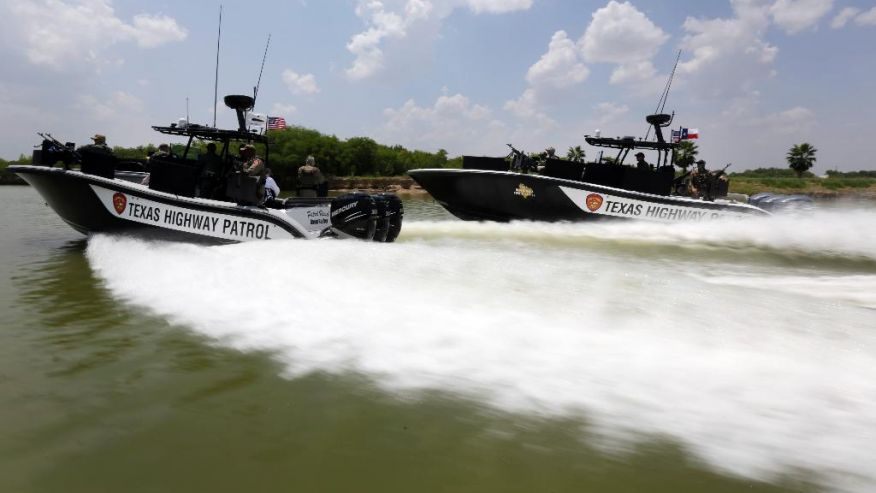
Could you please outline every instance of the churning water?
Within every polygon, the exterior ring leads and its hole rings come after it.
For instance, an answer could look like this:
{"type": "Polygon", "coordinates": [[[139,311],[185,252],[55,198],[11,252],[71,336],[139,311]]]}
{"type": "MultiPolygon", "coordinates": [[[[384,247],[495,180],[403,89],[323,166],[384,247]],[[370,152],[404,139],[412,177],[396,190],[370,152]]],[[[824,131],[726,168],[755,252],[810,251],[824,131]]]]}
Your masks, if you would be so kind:
{"type": "Polygon", "coordinates": [[[806,215],[706,224],[667,225],[642,223],[557,224],[516,223],[504,224],[407,220],[398,244],[374,244],[351,241],[283,241],[211,246],[159,242],[99,235],[89,241],[86,254],[91,266],[113,295],[211,338],[216,344],[244,351],[266,351],[281,363],[288,379],[314,371],[364,375],[403,398],[436,389],[479,401],[495,409],[550,419],[569,417],[584,419],[606,449],[619,451],[645,437],[671,437],[715,469],[767,481],[802,469],[835,490],[872,491],[876,488],[876,245],[876,211],[836,209],[806,215]]]}

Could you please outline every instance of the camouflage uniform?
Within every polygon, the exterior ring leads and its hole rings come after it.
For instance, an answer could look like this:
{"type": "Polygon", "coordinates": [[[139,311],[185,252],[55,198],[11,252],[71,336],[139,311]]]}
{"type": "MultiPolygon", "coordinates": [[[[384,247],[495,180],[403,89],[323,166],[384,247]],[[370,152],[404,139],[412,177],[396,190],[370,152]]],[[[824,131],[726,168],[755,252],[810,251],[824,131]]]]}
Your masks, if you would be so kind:
{"type": "Polygon", "coordinates": [[[319,194],[319,187],[324,184],[326,180],[320,170],[315,164],[315,159],[309,155],[304,166],[299,167],[297,174],[298,180],[298,197],[317,197],[319,194]]]}

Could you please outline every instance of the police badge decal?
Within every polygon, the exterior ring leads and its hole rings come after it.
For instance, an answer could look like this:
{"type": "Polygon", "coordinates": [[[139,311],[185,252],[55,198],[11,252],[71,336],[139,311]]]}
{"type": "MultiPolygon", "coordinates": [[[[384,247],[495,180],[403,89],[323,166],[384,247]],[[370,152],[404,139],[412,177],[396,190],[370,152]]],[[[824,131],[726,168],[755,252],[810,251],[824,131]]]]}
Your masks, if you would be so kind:
{"type": "Polygon", "coordinates": [[[115,209],[120,216],[125,210],[127,202],[126,196],[120,192],[116,192],[113,196],[112,201],[115,209]]]}
{"type": "Polygon", "coordinates": [[[514,190],[514,195],[519,196],[525,199],[527,199],[535,195],[533,189],[527,186],[522,183],[520,183],[515,191],[514,190]]]}
{"type": "Polygon", "coordinates": [[[592,212],[594,212],[600,208],[603,202],[603,197],[598,194],[593,193],[586,196],[585,203],[588,209],[592,212]]]}

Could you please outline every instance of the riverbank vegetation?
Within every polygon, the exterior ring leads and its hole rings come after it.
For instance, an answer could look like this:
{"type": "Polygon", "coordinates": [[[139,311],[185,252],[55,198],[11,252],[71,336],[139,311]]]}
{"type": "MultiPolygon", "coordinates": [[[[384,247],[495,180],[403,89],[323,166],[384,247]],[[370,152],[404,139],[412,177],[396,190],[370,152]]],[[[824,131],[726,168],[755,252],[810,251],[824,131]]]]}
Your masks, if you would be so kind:
{"type": "Polygon", "coordinates": [[[732,192],[751,194],[762,192],[772,192],[829,197],[848,195],[862,195],[876,198],[876,171],[858,171],[850,172],[828,171],[826,177],[818,177],[808,171],[799,172],[793,169],[783,168],[759,168],[742,172],[730,173],[730,188],[732,192]]]}

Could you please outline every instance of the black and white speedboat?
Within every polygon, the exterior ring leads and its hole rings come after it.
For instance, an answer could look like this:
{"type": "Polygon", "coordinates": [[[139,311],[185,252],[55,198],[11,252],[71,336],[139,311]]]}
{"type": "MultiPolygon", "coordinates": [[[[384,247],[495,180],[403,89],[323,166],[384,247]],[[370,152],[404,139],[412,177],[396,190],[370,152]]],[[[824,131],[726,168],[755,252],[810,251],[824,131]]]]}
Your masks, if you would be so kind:
{"type": "Polygon", "coordinates": [[[332,198],[326,197],[260,201],[258,179],[236,171],[231,146],[241,143],[255,144],[262,148],[265,162],[270,158],[268,136],[247,130],[243,116],[255,102],[248,96],[227,96],[225,103],[237,112],[240,129],[228,130],[189,124],[152,127],[159,133],[189,138],[183,155],[150,158],[148,184],[140,184],[147,173],[123,164],[110,154],[89,152],[87,148],[77,150],[73,144],[63,144],[46,135],[41,149],[34,151],[34,165],[14,165],[8,167],[33,186],[64,221],[80,233],[125,231],[146,229],[161,232],[163,237],[197,238],[224,241],[239,241],[296,238],[310,239],[333,237],[393,242],[400,232],[403,215],[402,203],[395,195],[354,193],[332,198]],[[220,148],[221,171],[205,177],[203,162],[195,158],[192,145],[195,140],[213,142],[220,148]]]}
{"type": "Polygon", "coordinates": [[[676,142],[665,142],[662,130],[670,124],[672,116],[659,113],[645,118],[654,127],[657,141],[628,138],[584,137],[589,145],[618,150],[615,159],[588,163],[549,159],[540,164],[513,148],[511,156],[496,158],[463,156],[463,169],[413,169],[408,173],[447,210],[463,220],[509,221],[513,220],[576,221],[611,218],[636,219],[670,222],[681,221],[705,221],[724,218],[769,215],[765,210],[749,203],[744,196],[728,198],[728,178],[715,173],[710,174],[708,190],[701,197],[692,197],[687,193],[683,177],[676,177],[674,162],[676,142]],[[633,149],[657,151],[658,163],[645,169],[623,165],[624,160],[633,149]]]}

